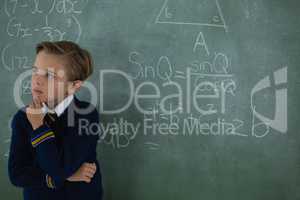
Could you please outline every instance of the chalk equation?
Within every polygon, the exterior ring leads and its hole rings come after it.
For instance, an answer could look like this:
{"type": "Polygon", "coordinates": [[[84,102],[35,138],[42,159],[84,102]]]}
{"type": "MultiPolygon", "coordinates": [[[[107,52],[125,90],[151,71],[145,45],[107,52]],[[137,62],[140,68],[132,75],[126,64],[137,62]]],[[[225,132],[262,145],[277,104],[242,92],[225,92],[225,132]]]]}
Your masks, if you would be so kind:
{"type": "Polygon", "coordinates": [[[7,44],[2,45],[1,54],[1,60],[3,68],[9,71],[18,70],[18,69],[23,70],[30,68],[33,62],[32,55],[28,55],[28,51],[24,51],[18,46],[24,46],[23,43],[31,43],[32,46],[41,41],[56,41],[68,39],[79,42],[82,33],[82,29],[80,21],[80,17],[83,13],[83,11],[89,0],[78,1],[72,0],[53,0],[49,1],[31,0],[4,0],[3,5],[4,11],[7,17],[5,28],[8,39],[7,44]]]}

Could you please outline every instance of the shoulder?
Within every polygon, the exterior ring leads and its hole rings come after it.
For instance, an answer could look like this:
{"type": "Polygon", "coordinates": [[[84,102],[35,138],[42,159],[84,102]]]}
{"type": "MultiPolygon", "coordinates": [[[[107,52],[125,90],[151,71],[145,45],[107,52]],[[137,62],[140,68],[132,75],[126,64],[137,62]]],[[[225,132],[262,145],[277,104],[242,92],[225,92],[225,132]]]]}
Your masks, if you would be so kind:
{"type": "Polygon", "coordinates": [[[11,128],[13,128],[18,125],[18,126],[25,123],[25,120],[27,120],[26,111],[26,107],[28,106],[24,106],[24,107],[18,109],[20,110],[16,110],[18,111],[13,115],[11,123],[11,128]]]}
{"type": "Polygon", "coordinates": [[[86,101],[80,100],[76,98],[75,101],[76,113],[78,117],[83,118],[94,118],[98,119],[99,117],[99,113],[95,105],[91,104],[91,103],[86,101]]]}
{"type": "Polygon", "coordinates": [[[73,134],[71,135],[77,138],[76,136],[80,136],[79,139],[88,138],[93,140],[95,139],[97,140],[98,138],[99,114],[97,109],[96,106],[88,102],[79,100],[78,99],[75,101],[76,109],[75,120],[75,124],[74,128],[75,128],[77,134],[73,134]],[[87,137],[82,137],[85,136],[87,137]]]}

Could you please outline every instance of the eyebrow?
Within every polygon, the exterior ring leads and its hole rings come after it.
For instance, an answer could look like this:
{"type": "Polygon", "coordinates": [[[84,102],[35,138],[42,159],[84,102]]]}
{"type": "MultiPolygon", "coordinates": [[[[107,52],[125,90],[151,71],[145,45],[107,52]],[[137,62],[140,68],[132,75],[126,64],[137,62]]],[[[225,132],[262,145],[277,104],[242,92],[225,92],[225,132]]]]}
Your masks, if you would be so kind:
{"type": "MultiPolygon", "coordinates": [[[[43,69],[41,70],[47,71],[48,74],[55,75],[55,76],[58,75],[54,72],[50,71],[47,69],[43,69]]],[[[37,67],[37,66],[33,65],[32,68],[40,69],[37,67]]]]}

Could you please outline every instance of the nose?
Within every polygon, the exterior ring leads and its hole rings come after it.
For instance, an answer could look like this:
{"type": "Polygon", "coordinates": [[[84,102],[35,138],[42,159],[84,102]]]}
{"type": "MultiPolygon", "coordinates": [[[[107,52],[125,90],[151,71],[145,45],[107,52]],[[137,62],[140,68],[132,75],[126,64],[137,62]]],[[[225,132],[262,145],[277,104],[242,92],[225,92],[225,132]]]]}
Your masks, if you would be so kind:
{"type": "Polygon", "coordinates": [[[32,82],[33,86],[42,86],[43,85],[43,81],[44,77],[42,75],[34,74],[32,76],[32,82]]]}

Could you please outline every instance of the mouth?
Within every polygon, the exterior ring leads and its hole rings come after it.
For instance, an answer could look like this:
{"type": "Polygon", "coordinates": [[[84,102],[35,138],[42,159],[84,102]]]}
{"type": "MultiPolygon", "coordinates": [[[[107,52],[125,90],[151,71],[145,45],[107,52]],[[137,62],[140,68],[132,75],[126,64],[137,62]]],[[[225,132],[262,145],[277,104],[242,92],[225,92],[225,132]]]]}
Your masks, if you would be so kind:
{"type": "Polygon", "coordinates": [[[32,92],[38,95],[44,94],[43,93],[41,90],[37,89],[32,89],[32,92]]]}

